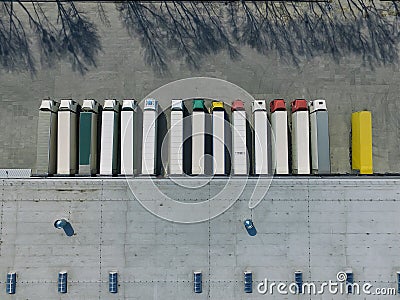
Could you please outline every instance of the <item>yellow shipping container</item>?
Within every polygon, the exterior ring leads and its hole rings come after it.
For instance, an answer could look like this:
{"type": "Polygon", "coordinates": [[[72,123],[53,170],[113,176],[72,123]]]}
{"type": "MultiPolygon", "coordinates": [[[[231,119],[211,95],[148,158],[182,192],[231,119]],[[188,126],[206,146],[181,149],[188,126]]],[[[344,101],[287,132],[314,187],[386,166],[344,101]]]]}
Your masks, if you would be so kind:
{"type": "Polygon", "coordinates": [[[370,111],[362,111],[358,112],[352,113],[352,170],[359,170],[359,174],[373,174],[372,147],[372,117],[370,111]]]}

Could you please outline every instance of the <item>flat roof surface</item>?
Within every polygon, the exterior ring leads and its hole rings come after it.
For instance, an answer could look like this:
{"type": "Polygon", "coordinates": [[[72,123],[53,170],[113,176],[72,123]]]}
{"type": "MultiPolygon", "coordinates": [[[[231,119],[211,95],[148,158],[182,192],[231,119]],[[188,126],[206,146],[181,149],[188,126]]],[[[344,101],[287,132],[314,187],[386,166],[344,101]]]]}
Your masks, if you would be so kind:
{"type": "MultiPolygon", "coordinates": [[[[1,179],[1,226],[0,265],[4,279],[7,271],[17,271],[16,296],[30,299],[58,299],[57,278],[59,271],[68,271],[68,298],[73,299],[225,299],[249,299],[244,292],[244,271],[253,271],[253,292],[251,299],[265,299],[256,289],[257,284],[264,280],[289,282],[294,280],[294,272],[301,269],[304,281],[334,280],[338,272],[351,266],[356,281],[372,281],[375,286],[397,286],[395,273],[398,269],[400,233],[399,219],[400,203],[400,177],[326,178],[273,178],[268,192],[256,208],[249,210],[249,190],[256,185],[257,179],[250,179],[243,193],[236,199],[213,199],[219,203],[234,203],[226,211],[210,220],[194,224],[181,224],[167,221],[146,210],[132,194],[125,178],[65,178],[1,179]],[[53,222],[60,217],[68,219],[76,234],[68,238],[62,230],[54,229],[53,222]],[[119,289],[116,295],[108,293],[108,275],[109,271],[118,271],[119,289]],[[193,291],[193,271],[203,272],[203,294],[195,295],[193,291]],[[252,237],[247,234],[242,221],[251,217],[257,230],[257,235],[252,237]]],[[[138,178],[129,183],[139,188],[153,183],[167,197],[153,199],[148,188],[143,190],[149,202],[160,208],[156,214],[168,209],[168,202],[162,202],[173,194],[175,200],[192,204],[203,202],[218,194],[228,181],[224,178],[214,179],[191,193],[183,193],[171,180],[138,178]]],[[[267,295],[272,299],[283,299],[283,295],[267,295]]],[[[0,288],[0,297],[5,298],[5,288],[0,288]]],[[[333,295],[331,299],[343,299],[343,295],[333,295]]],[[[194,184],[202,184],[201,180],[189,179],[194,184]]],[[[244,179],[236,178],[233,183],[239,183],[244,179]]],[[[261,184],[268,185],[265,179],[261,184]]]]}

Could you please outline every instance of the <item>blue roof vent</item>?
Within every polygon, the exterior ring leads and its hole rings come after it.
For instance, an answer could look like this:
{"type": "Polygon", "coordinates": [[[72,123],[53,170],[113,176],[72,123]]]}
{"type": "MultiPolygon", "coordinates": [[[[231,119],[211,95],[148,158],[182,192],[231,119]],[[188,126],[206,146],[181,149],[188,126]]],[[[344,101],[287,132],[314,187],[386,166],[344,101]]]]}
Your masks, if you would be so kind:
{"type": "Polygon", "coordinates": [[[347,293],[352,295],[353,291],[354,275],[351,269],[349,269],[345,271],[346,275],[346,281],[347,293]]]}
{"type": "Polygon", "coordinates": [[[66,271],[61,271],[63,272],[59,272],[58,277],[58,292],[61,293],[67,293],[67,279],[68,275],[66,271]]]}
{"type": "Polygon", "coordinates": [[[202,272],[194,272],[194,293],[202,293],[202,272]]]}
{"type": "Polygon", "coordinates": [[[250,219],[246,219],[243,224],[244,224],[245,227],[247,231],[250,236],[255,236],[257,233],[257,231],[252,220],[250,219]]]}
{"type": "Polygon", "coordinates": [[[302,271],[296,271],[295,274],[295,282],[297,285],[298,293],[301,294],[303,293],[302,287],[303,283],[303,275],[302,271]]]}
{"type": "Polygon", "coordinates": [[[69,236],[73,236],[74,234],[74,230],[70,222],[66,219],[62,218],[63,219],[59,219],[54,222],[54,227],[58,229],[63,229],[66,235],[69,236]]]}
{"type": "Polygon", "coordinates": [[[398,294],[400,294],[400,271],[398,271],[397,274],[397,286],[398,294]]]}
{"type": "Polygon", "coordinates": [[[11,272],[7,274],[6,289],[6,293],[9,294],[15,294],[16,290],[16,274],[15,272],[11,272]]]}
{"type": "Polygon", "coordinates": [[[110,271],[112,272],[109,272],[109,292],[112,293],[118,293],[118,272],[114,271],[110,271]]]}
{"type": "Polygon", "coordinates": [[[245,271],[244,274],[244,292],[247,293],[252,293],[252,282],[253,284],[252,277],[252,272],[250,271],[245,271]]]}

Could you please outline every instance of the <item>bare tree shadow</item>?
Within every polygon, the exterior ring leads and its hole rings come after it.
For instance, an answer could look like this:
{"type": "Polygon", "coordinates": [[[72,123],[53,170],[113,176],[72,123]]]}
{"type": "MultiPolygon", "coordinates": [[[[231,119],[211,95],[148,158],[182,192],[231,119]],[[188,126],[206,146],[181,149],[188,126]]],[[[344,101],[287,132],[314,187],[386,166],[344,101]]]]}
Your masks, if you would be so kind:
{"type": "Polygon", "coordinates": [[[34,64],[34,59],[32,55],[29,43],[24,26],[20,20],[16,15],[14,3],[12,2],[4,2],[0,4],[0,62],[3,68],[7,71],[22,71],[27,69],[33,72],[35,71],[34,64]]]}
{"type": "Polygon", "coordinates": [[[40,52],[40,60],[42,65],[52,66],[54,62],[64,59],[70,61],[73,69],[78,71],[83,74],[87,71],[89,67],[96,67],[96,57],[101,48],[100,39],[95,25],[86,17],[84,13],[78,10],[73,1],[57,1],[53,4],[57,6],[57,22],[51,21],[49,16],[42,7],[43,3],[33,1],[29,3],[21,1],[2,2],[0,5],[0,62],[3,68],[10,71],[18,71],[29,70],[33,75],[36,71],[36,63],[33,57],[30,41],[27,30],[23,24],[22,18],[28,17],[30,27],[36,37],[40,52]]]}
{"type": "MultiPolygon", "coordinates": [[[[365,65],[372,67],[388,64],[397,63],[399,59],[398,50],[400,38],[399,27],[400,15],[399,6],[396,1],[377,2],[364,0],[343,0],[332,2],[272,1],[193,2],[171,1],[150,2],[128,1],[119,2],[115,4],[121,20],[130,35],[139,41],[144,50],[144,61],[158,73],[167,74],[172,60],[183,61],[193,70],[199,69],[207,57],[223,52],[227,53],[232,60],[241,59],[240,46],[248,46],[263,54],[267,54],[273,51],[278,53],[281,60],[296,65],[305,60],[324,54],[329,55],[336,63],[349,54],[360,56],[365,65]]],[[[77,5],[77,1],[56,1],[45,5],[55,5],[57,18],[44,8],[43,2],[17,0],[0,2],[0,65],[7,71],[30,71],[34,74],[36,70],[36,64],[31,48],[32,31],[40,50],[40,64],[50,66],[61,60],[70,61],[73,69],[83,74],[91,67],[96,67],[96,58],[101,48],[100,37],[96,26],[77,5]],[[26,17],[29,22],[30,30],[26,28],[26,17]]],[[[101,1],[96,5],[99,21],[109,28],[111,23],[101,1]]]]}
{"type": "MultiPolygon", "coordinates": [[[[398,10],[396,5],[397,16],[392,18],[383,16],[380,10],[374,5],[367,6],[362,0],[356,2],[349,0],[346,6],[342,6],[340,1],[333,3],[309,2],[311,3],[281,2],[250,3],[241,2],[241,8],[245,13],[245,18],[237,26],[235,37],[237,42],[247,45],[262,53],[276,49],[281,59],[297,64],[301,61],[323,54],[328,54],[334,61],[338,62],[344,57],[349,54],[361,55],[365,63],[372,67],[392,63],[398,63],[398,47],[400,39],[397,29],[399,18],[398,10]]],[[[241,15],[240,9],[235,7],[231,16],[231,23],[241,15]]],[[[230,6],[238,6],[238,3],[230,3],[230,6]]],[[[390,7],[386,7],[386,11],[390,11],[390,7]]]]}
{"type": "Polygon", "coordinates": [[[195,69],[200,67],[202,60],[206,55],[215,54],[222,50],[227,50],[232,59],[236,59],[240,57],[240,53],[230,37],[229,31],[223,23],[223,11],[216,5],[204,2],[161,2],[157,5],[153,3],[142,3],[134,1],[127,1],[116,5],[123,23],[131,36],[139,39],[145,51],[145,62],[153,67],[156,72],[161,73],[168,73],[168,62],[173,58],[184,59],[189,66],[195,69]]]}
{"type": "Polygon", "coordinates": [[[373,67],[390,63],[398,63],[398,47],[400,36],[397,29],[400,15],[398,7],[395,1],[375,7],[374,2],[348,0],[333,2],[312,2],[308,3],[292,1],[282,2],[274,1],[211,2],[174,2],[142,3],[134,1],[128,1],[117,5],[123,23],[132,36],[139,39],[145,51],[145,61],[159,73],[168,72],[168,62],[175,58],[183,58],[190,67],[198,70],[204,58],[222,51],[227,51],[232,59],[240,59],[239,45],[247,45],[263,54],[275,51],[279,54],[281,60],[297,65],[302,61],[327,53],[337,64],[344,57],[350,54],[360,55],[366,65],[373,67]]]}

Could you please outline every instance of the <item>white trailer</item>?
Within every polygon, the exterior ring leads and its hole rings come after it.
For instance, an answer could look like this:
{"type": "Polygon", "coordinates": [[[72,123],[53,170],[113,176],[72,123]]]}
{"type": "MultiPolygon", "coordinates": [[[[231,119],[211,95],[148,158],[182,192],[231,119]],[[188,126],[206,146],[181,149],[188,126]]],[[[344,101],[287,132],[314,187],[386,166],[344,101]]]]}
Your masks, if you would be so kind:
{"type": "Polygon", "coordinates": [[[225,148],[225,112],[223,102],[219,101],[214,101],[212,104],[212,121],[213,143],[213,175],[226,175],[225,148]]]}
{"type": "Polygon", "coordinates": [[[98,116],[99,110],[99,103],[94,100],[88,99],[83,101],[79,119],[79,175],[94,175],[98,173],[98,125],[99,120],[98,116]]]}
{"type": "Polygon", "coordinates": [[[267,115],[266,104],[265,100],[254,100],[252,103],[253,120],[254,132],[254,174],[259,175],[263,175],[268,174],[269,163],[268,160],[268,120],[267,115]]]}
{"type": "Polygon", "coordinates": [[[196,175],[205,174],[205,143],[206,121],[204,101],[205,100],[197,99],[193,101],[192,127],[192,169],[191,174],[196,175]]]}
{"type": "Polygon", "coordinates": [[[330,152],[329,133],[328,118],[328,114],[326,106],[326,101],[321,99],[310,101],[309,105],[310,111],[310,119],[311,149],[311,156],[312,174],[330,174],[330,152]]]}
{"type": "Polygon", "coordinates": [[[308,110],[307,101],[303,99],[298,99],[291,102],[292,120],[292,170],[293,174],[310,174],[310,161],[309,138],[309,114],[308,110]]]}
{"type": "Polygon", "coordinates": [[[232,104],[232,115],[233,131],[232,135],[233,139],[233,155],[232,159],[233,167],[233,175],[248,175],[249,171],[248,164],[248,159],[246,143],[246,113],[243,101],[239,100],[235,100],[232,104]]]}
{"type": "Polygon", "coordinates": [[[142,175],[155,175],[156,171],[156,161],[157,139],[157,128],[158,106],[158,101],[154,99],[150,98],[145,100],[143,116],[143,131],[142,154],[142,175]]]}
{"type": "Polygon", "coordinates": [[[74,175],[78,172],[77,151],[77,121],[78,105],[75,101],[71,100],[61,100],[58,115],[58,127],[57,134],[58,132],[57,145],[57,174],[64,175],[74,175]]]}
{"type": "Polygon", "coordinates": [[[47,176],[52,175],[56,173],[57,163],[57,121],[58,115],[57,115],[59,104],[58,102],[49,99],[47,100],[42,100],[39,110],[38,128],[37,137],[37,146],[36,169],[36,175],[40,175],[47,176]]]}
{"type": "Polygon", "coordinates": [[[135,141],[136,137],[135,130],[136,117],[135,117],[137,110],[137,104],[136,100],[132,99],[125,99],[123,101],[121,113],[121,174],[126,175],[133,175],[136,173],[135,166],[136,168],[135,159],[135,151],[136,145],[135,141]]]}
{"type": "Polygon", "coordinates": [[[169,161],[169,174],[174,175],[183,175],[183,113],[183,99],[173,99],[171,107],[171,124],[169,138],[170,138],[169,161]]]}
{"type": "Polygon", "coordinates": [[[275,164],[275,174],[289,174],[288,149],[288,125],[286,105],[284,99],[276,99],[270,102],[271,122],[272,130],[274,134],[274,142],[272,146],[272,163],[275,164]]]}
{"type": "Polygon", "coordinates": [[[118,101],[114,99],[104,100],[102,116],[101,133],[100,168],[100,175],[117,175],[119,170],[118,161],[119,131],[118,133],[119,125],[119,113],[120,107],[118,101]]]}

